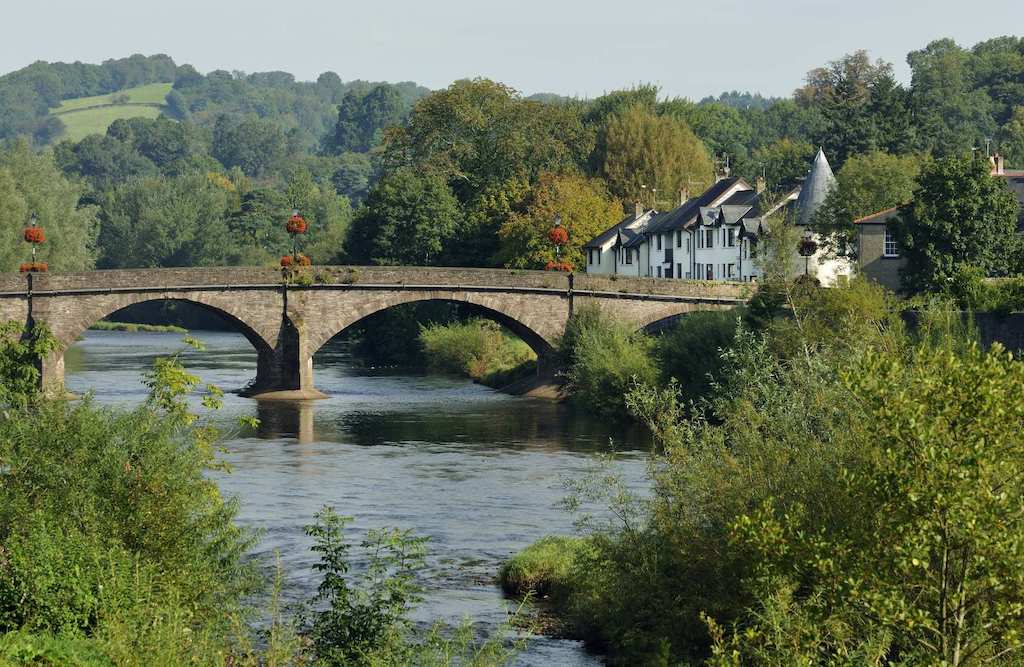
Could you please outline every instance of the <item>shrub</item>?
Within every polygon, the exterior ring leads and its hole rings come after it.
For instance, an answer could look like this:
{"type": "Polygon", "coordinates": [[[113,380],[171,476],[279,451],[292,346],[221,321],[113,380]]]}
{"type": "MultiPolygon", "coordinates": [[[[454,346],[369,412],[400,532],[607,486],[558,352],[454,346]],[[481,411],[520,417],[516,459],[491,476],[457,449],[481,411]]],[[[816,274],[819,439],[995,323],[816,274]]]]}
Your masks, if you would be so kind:
{"type": "Polygon", "coordinates": [[[656,352],[664,380],[676,379],[684,397],[690,400],[698,400],[706,395],[711,387],[711,380],[723,366],[722,351],[732,344],[738,324],[739,313],[732,311],[700,311],[683,316],[677,325],[657,339],[656,352]]]}
{"type": "Polygon", "coordinates": [[[509,371],[535,359],[535,354],[525,342],[507,333],[497,324],[488,320],[473,319],[468,321],[445,324],[432,324],[421,327],[419,339],[423,346],[428,366],[435,371],[467,376],[476,380],[509,371]]]}
{"type": "Polygon", "coordinates": [[[591,412],[613,418],[624,418],[625,393],[635,384],[654,384],[659,376],[653,357],[653,340],[644,334],[633,331],[628,325],[618,322],[601,312],[584,309],[568,325],[563,342],[563,354],[571,360],[569,366],[569,389],[573,400],[591,412]]]}

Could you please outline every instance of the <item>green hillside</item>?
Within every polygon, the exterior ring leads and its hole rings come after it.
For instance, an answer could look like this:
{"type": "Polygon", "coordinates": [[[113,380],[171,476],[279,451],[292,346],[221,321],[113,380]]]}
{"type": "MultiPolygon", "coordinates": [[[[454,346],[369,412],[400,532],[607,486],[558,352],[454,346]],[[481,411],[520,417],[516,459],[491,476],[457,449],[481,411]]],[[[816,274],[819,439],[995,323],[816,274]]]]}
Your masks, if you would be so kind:
{"type": "Polygon", "coordinates": [[[155,83],[115,92],[110,94],[64,100],[60,106],[52,110],[51,114],[58,116],[66,127],[65,137],[76,142],[93,133],[104,133],[111,123],[116,120],[137,117],[157,118],[162,112],[164,107],[164,98],[171,89],[172,83],[155,83]]]}

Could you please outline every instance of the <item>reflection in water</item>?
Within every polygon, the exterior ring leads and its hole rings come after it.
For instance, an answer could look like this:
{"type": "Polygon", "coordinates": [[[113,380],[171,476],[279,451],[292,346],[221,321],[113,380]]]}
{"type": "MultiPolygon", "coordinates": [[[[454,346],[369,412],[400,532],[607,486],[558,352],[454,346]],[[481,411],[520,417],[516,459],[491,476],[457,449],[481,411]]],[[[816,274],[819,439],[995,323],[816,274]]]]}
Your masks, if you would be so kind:
{"type": "MultiPolygon", "coordinates": [[[[429,595],[416,620],[457,622],[468,615],[484,632],[505,620],[505,604],[493,579],[503,558],[546,534],[571,532],[571,518],[558,507],[564,493],[563,478],[585,475],[598,452],[607,451],[610,438],[618,446],[646,447],[638,432],[618,431],[554,403],[509,397],[459,379],[354,369],[342,347],[327,347],[315,360],[317,386],[330,397],[316,402],[258,402],[227,394],[224,408],[214,417],[231,436],[226,444],[233,473],[217,477],[225,493],[241,498],[240,520],[265,532],[255,555],[268,561],[279,551],[288,576],[286,599],[305,599],[315,590],[310,544],[302,528],[324,504],[355,517],[355,530],[394,525],[430,537],[430,557],[424,579],[429,595]],[[257,417],[261,422],[256,431],[236,427],[237,417],[257,417]]],[[[96,401],[133,405],[145,398],[141,376],[155,357],[183,349],[178,335],[117,332],[90,332],[68,352],[68,389],[82,395],[92,389],[96,401]]],[[[184,351],[184,364],[204,381],[229,389],[241,388],[255,373],[256,355],[242,336],[200,331],[206,352],[184,351]]],[[[536,637],[518,662],[524,665],[588,665],[597,662],[574,642],[536,637]]],[[[644,458],[638,451],[625,451],[617,464],[624,478],[639,488],[644,482],[644,458]]]]}

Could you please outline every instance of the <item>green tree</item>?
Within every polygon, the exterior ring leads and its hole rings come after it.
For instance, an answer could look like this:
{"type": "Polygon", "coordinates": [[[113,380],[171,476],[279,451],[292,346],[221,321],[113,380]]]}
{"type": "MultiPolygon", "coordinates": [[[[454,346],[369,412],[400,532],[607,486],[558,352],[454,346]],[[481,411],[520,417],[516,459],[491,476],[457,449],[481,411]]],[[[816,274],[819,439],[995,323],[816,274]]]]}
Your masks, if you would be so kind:
{"type": "Polygon", "coordinates": [[[768,186],[778,192],[788,192],[795,188],[807,174],[811,159],[815,153],[814,147],[809,143],[793,141],[787,137],[758,148],[750,155],[748,171],[753,170],[755,178],[763,173],[768,186]]]}
{"type": "Polygon", "coordinates": [[[409,167],[437,174],[447,181],[461,203],[469,202],[490,185],[520,178],[532,182],[544,171],[561,172],[574,170],[584,163],[593,146],[593,135],[584,127],[577,109],[570,105],[549,104],[523,99],[513,88],[485,79],[461,80],[419,101],[414,108],[406,127],[392,129],[385,137],[384,170],[409,167]]]}
{"type": "Polygon", "coordinates": [[[621,205],[609,196],[603,183],[598,180],[575,175],[565,176],[542,174],[537,183],[531,190],[521,210],[511,213],[498,232],[501,241],[500,258],[506,266],[518,268],[543,268],[546,262],[555,260],[554,246],[548,237],[556,216],[560,217],[570,240],[561,248],[561,260],[582,268],[584,260],[581,246],[623,218],[621,205]]]}
{"type": "Polygon", "coordinates": [[[1005,157],[1010,166],[1024,168],[1024,106],[1018,106],[1013,109],[1011,118],[1003,127],[1000,133],[1001,140],[999,146],[1001,152],[1005,157]]]}
{"type": "Polygon", "coordinates": [[[225,115],[217,119],[213,132],[212,155],[226,168],[239,167],[248,176],[263,177],[277,170],[282,163],[287,152],[286,139],[280,125],[269,120],[256,118],[237,120],[225,115]]]}
{"type": "Polygon", "coordinates": [[[991,177],[989,163],[985,160],[949,157],[935,160],[923,168],[913,204],[905,209],[896,231],[906,262],[903,278],[904,285],[913,291],[942,290],[966,267],[975,267],[989,276],[1005,275],[1010,265],[1013,253],[1017,248],[1016,228],[1019,210],[1018,202],[1004,180],[991,177]]]}
{"type": "Polygon", "coordinates": [[[0,150],[0,210],[4,211],[0,225],[0,271],[16,271],[20,263],[30,259],[31,251],[23,239],[23,230],[33,214],[37,216],[38,224],[44,228],[47,240],[38,249],[38,260],[47,262],[52,270],[71,271],[92,269],[96,258],[97,212],[96,207],[80,205],[85,187],[67,179],[56,166],[51,152],[37,153],[31,150],[26,142],[19,140],[0,150]]]}
{"type": "Polygon", "coordinates": [[[603,158],[602,174],[608,182],[611,192],[625,201],[641,197],[644,185],[650,191],[657,188],[661,202],[674,202],[680,190],[700,191],[711,183],[714,170],[713,163],[704,146],[684,122],[670,117],[659,117],[637,105],[622,113],[609,118],[605,132],[605,154],[603,158]]]}
{"type": "Polygon", "coordinates": [[[347,243],[346,255],[353,261],[393,265],[428,265],[440,255],[447,242],[453,239],[459,215],[458,203],[443,179],[435,175],[426,175],[407,170],[400,170],[381,179],[370,192],[362,208],[357,211],[347,243]]]}
{"type": "Polygon", "coordinates": [[[357,91],[351,90],[346,93],[339,106],[337,122],[333,133],[325,144],[325,149],[336,154],[347,152],[366,152],[379,143],[383,130],[387,127],[401,124],[408,112],[409,106],[396,89],[389,85],[379,85],[364,95],[360,95],[357,91]]]}
{"type": "Polygon", "coordinates": [[[102,254],[98,264],[104,268],[181,266],[205,266],[223,263],[230,247],[226,214],[228,206],[228,193],[204,174],[193,174],[181,177],[144,179],[123,184],[103,194],[100,239],[102,254]]]}
{"type": "Polygon", "coordinates": [[[837,174],[837,187],[832,190],[816,214],[814,222],[816,228],[823,236],[831,251],[840,256],[853,256],[856,251],[856,231],[853,220],[893,207],[901,206],[911,201],[921,167],[921,158],[913,155],[899,156],[876,151],[866,154],[851,156],[837,174]]]}

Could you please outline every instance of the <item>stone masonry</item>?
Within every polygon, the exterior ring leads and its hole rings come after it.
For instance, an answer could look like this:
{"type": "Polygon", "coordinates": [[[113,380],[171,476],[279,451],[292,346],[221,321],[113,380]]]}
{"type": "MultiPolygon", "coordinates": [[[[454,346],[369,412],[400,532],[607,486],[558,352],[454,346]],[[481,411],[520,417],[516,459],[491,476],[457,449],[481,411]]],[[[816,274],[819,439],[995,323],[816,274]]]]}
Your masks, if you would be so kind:
{"type": "Polygon", "coordinates": [[[129,305],[154,300],[180,300],[206,307],[237,327],[258,352],[257,375],[245,394],[286,398],[311,398],[319,396],[313,382],[313,354],[331,338],[367,316],[402,303],[433,300],[460,302],[511,329],[534,349],[543,368],[574,309],[592,303],[636,327],[645,328],[692,311],[731,308],[747,300],[749,285],[735,283],[624,278],[531,271],[418,267],[314,267],[286,285],[279,271],[272,269],[225,267],[205,268],[97,271],[69,274],[0,274],[0,320],[45,325],[55,336],[60,346],[42,365],[42,383],[48,391],[63,391],[63,352],[93,323],[129,305]]]}

